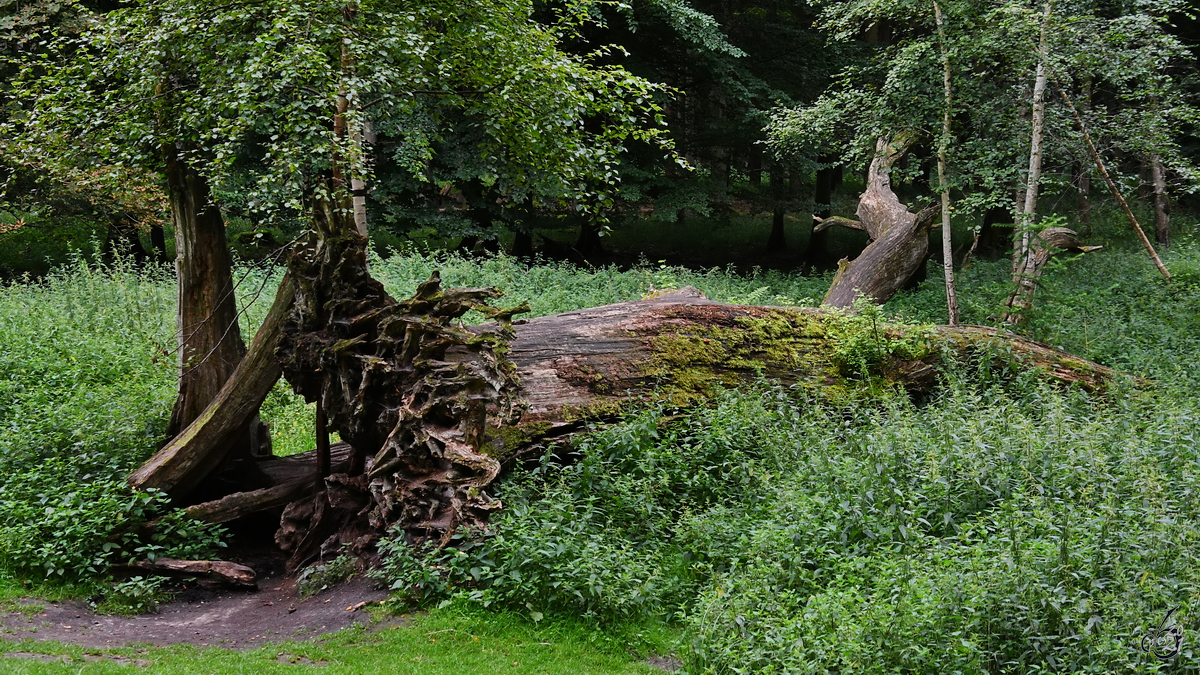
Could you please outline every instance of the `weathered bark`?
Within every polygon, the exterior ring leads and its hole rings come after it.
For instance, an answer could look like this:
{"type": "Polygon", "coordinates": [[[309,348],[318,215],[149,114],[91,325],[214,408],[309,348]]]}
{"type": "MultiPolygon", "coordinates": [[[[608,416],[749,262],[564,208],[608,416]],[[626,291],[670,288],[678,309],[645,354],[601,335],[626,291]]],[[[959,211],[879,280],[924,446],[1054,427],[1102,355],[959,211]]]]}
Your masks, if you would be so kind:
{"type": "Polygon", "coordinates": [[[1169,246],[1170,242],[1170,209],[1166,186],[1165,170],[1161,160],[1157,155],[1151,158],[1151,168],[1155,213],[1155,238],[1158,243],[1169,246]]]}
{"type": "Polygon", "coordinates": [[[283,321],[293,303],[295,288],[290,278],[285,275],[266,319],[253,340],[247,353],[211,404],[190,424],[128,478],[129,484],[140,489],[157,488],[177,497],[183,496],[220,466],[237,449],[234,442],[257,416],[258,408],[282,372],[274,354],[280,338],[283,321]]]}
{"type": "Polygon", "coordinates": [[[213,501],[197,504],[184,509],[188,515],[198,520],[213,523],[229,522],[250,514],[284,506],[292,502],[314,494],[324,488],[324,479],[333,473],[345,473],[351,470],[352,449],[346,442],[331,445],[329,467],[321,467],[320,451],[316,450],[283,458],[272,458],[261,461],[257,466],[269,482],[271,486],[256,490],[234,493],[213,501]]]}
{"type": "MultiPolygon", "coordinates": [[[[176,235],[178,291],[178,343],[180,371],[179,391],[168,427],[168,435],[175,436],[199,418],[231,376],[247,351],[239,330],[232,275],[232,264],[222,216],[214,203],[206,179],[188,164],[174,143],[163,147],[172,218],[176,235]]],[[[269,439],[256,415],[223,439],[236,455],[262,454],[260,446],[269,439]]]]}
{"type": "Polygon", "coordinates": [[[140,561],[130,564],[110,566],[110,572],[119,576],[154,575],[185,579],[195,579],[201,586],[247,590],[257,590],[256,574],[253,569],[239,564],[226,561],[191,561],[166,558],[158,558],[152,561],[140,561]]]}
{"type": "Polygon", "coordinates": [[[1026,321],[1040,277],[1045,265],[1056,250],[1065,249],[1086,252],[1102,248],[1098,246],[1085,246],[1079,242],[1074,231],[1064,227],[1048,228],[1037,235],[1031,244],[1029,252],[1016,276],[1017,286],[1007,299],[1003,322],[1012,325],[1018,325],[1026,321]]]}
{"type": "Polygon", "coordinates": [[[822,305],[847,308],[860,296],[879,304],[884,303],[900,290],[920,265],[924,264],[928,250],[928,233],[936,219],[937,207],[928,207],[914,214],[901,202],[891,188],[891,168],[916,140],[916,133],[910,132],[899,135],[890,142],[881,138],[877,145],[876,155],[870,166],[866,191],[861,195],[857,212],[859,222],[841,218],[824,219],[814,231],[819,231],[830,225],[840,225],[866,231],[872,240],[854,261],[842,261],[822,305]]]}

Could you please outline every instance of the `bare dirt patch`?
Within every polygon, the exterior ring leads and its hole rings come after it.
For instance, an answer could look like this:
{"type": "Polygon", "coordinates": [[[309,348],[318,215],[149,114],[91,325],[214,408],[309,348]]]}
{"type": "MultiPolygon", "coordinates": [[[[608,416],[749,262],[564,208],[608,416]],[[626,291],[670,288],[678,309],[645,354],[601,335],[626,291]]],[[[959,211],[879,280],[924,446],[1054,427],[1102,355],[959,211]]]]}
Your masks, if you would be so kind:
{"type": "Polygon", "coordinates": [[[36,602],[44,607],[39,612],[8,612],[0,616],[0,638],[14,640],[51,640],[93,648],[119,647],[131,644],[171,645],[185,644],[243,649],[286,640],[302,640],[370,621],[365,607],[387,597],[371,580],[357,577],[309,598],[300,598],[294,581],[277,574],[259,579],[259,590],[255,592],[187,590],[179,595],[175,601],[161,606],[159,613],[129,617],[97,614],[84,602],[36,602]]]}

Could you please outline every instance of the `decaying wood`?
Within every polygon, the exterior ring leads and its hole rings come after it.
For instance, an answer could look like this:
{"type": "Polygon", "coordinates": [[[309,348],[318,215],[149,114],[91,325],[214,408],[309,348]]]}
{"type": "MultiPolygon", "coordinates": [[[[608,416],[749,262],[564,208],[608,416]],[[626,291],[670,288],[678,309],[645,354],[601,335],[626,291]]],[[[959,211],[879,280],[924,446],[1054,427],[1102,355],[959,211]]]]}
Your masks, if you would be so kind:
{"type": "Polygon", "coordinates": [[[1084,253],[1102,248],[1098,246],[1084,246],[1078,239],[1074,231],[1064,227],[1051,227],[1041,232],[1033,239],[1029,250],[1015,276],[1016,287],[1006,300],[1003,322],[1010,325],[1017,325],[1025,322],[1042,273],[1046,264],[1054,253],[1059,250],[1071,250],[1084,253]]]}
{"type": "Polygon", "coordinates": [[[259,462],[258,467],[270,482],[270,486],[256,490],[234,493],[219,499],[190,506],[185,509],[188,515],[198,520],[213,523],[229,522],[248,515],[284,506],[292,502],[312,495],[325,488],[323,478],[334,472],[344,472],[349,469],[352,450],[348,444],[340,443],[331,446],[330,467],[324,471],[320,465],[320,452],[316,450],[283,458],[273,458],[259,462]]]}
{"type": "MultiPolygon", "coordinates": [[[[861,372],[851,372],[834,356],[854,326],[852,317],[826,310],[728,305],[709,301],[693,288],[646,299],[509,323],[515,309],[497,311],[484,303],[499,294],[491,289],[442,290],[436,273],[407,300],[395,301],[365,272],[365,242],[348,227],[334,225],[297,252],[291,264],[298,295],[278,350],[288,382],[309,401],[320,399],[331,428],[368,458],[362,471],[335,472],[325,479],[325,490],[288,505],[275,541],[291,555],[290,568],[344,552],[370,557],[374,541],[387,532],[402,534],[411,542],[444,545],[458,528],[484,526],[490,511],[500,506],[486,492],[505,458],[546,437],[578,428],[587,419],[619,417],[629,402],[695,403],[722,387],[763,376],[802,386],[851,385],[861,372]],[[497,322],[468,329],[452,322],[471,308],[497,317],[497,322]]],[[[932,389],[945,358],[967,358],[987,349],[1044,370],[1050,378],[1101,390],[1116,372],[1038,344],[976,326],[944,327],[914,336],[898,326],[881,330],[879,339],[924,344],[917,354],[899,349],[873,366],[876,377],[916,392],[932,389]]]]}
{"type": "MultiPolygon", "coordinates": [[[[178,348],[180,368],[179,390],[168,426],[168,435],[176,435],[197,419],[216,398],[248,351],[240,334],[232,274],[232,264],[222,215],[212,199],[209,183],[185,158],[185,148],[167,142],[163,147],[170,206],[176,230],[178,291],[178,348]]],[[[231,447],[232,452],[246,457],[269,454],[269,435],[256,414],[245,420],[244,426],[227,434],[224,442],[231,447]]]]}
{"type": "MultiPolygon", "coordinates": [[[[257,407],[280,369],[296,392],[320,404],[329,425],[346,443],[333,447],[327,467],[320,451],[258,463],[269,485],[190,507],[194,516],[216,523],[287,503],[275,541],[291,555],[290,569],[344,552],[369,558],[380,535],[403,535],[409,542],[445,545],[457,529],[485,526],[490,512],[501,505],[487,493],[503,462],[544,439],[579,429],[590,419],[620,417],[630,403],[692,404],[727,386],[764,376],[801,387],[852,386],[868,374],[839,361],[840,346],[862,338],[852,316],[830,310],[729,305],[709,301],[695,289],[684,289],[653,298],[513,322],[525,306],[499,310],[486,304],[500,293],[494,289],[443,289],[436,272],[406,300],[392,299],[366,269],[366,241],[354,228],[349,209],[318,202],[313,236],[295,250],[276,303],[242,366],[218,399],[190,429],[133,476],[134,484],[184,493],[225,456],[219,438],[257,407]],[[471,309],[494,321],[468,328],[459,321],[471,309]]],[[[929,391],[946,359],[965,359],[989,352],[1044,370],[1050,378],[1102,390],[1116,372],[1038,344],[979,327],[961,326],[924,330],[886,326],[873,333],[874,339],[919,346],[893,349],[871,366],[872,387],[887,381],[911,391],[929,391]]]]}
{"type": "Polygon", "coordinates": [[[867,188],[861,196],[857,210],[858,221],[841,218],[826,219],[818,225],[817,232],[832,224],[866,231],[872,240],[858,257],[851,261],[842,260],[822,304],[833,307],[850,307],[858,297],[865,297],[878,304],[885,302],[901,289],[926,258],[928,251],[928,234],[935,222],[938,207],[932,206],[914,214],[901,202],[891,187],[891,168],[907,151],[917,138],[914,132],[897,135],[892,141],[882,137],[878,142],[875,156],[870,165],[867,188]]]}
{"type": "Polygon", "coordinates": [[[487,306],[486,300],[500,295],[495,289],[442,290],[436,274],[405,302],[392,299],[366,271],[366,242],[331,199],[315,202],[315,235],[294,253],[289,267],[296,284],[296,300],[286,323],[278,352],[286,379],[307,401],[320,401],[330,427],[358,451],[369,455],[361,473],[333,474],[326,479],[327,489],[312,499],[288,507],[277,542],[292,555],[293,568],[340,544],[361,549],[393,526],[415,539],[440,537],[458,527],[481,524],[496,504],[482,489],[500,473],[499,461],[480,451],[486,429],[504,426],[514,417],[510,402],[517,388],[512,365],[502,355],[512,313],[527,310],[527,306],[501,311],[487,306]],[[452,323],[473,308],[500,321],[491,332],[475,333],[452,323]],[[446,355],[457,348],[461,356],[453,360],[446,355]]]}
{"type": "Polygon", "coordinates": [[[164,576],[183,579],[194,579],[203,586],[247,590],[257,590],[256,574],[253,569],[239,564],[226,561],[194,561],[159,558],[152,561],[147,560],[125,565],[115,565],[110,568],[110,572],[118,576],[149,575],[164,576]]]}
{"type": "Polygon", "coordinates": [[[284,277],[266,319],[253,340],[246,355],[212,402],[203,413],[145,463],[129,476],[128,481],[133,487],[141,489],[156,488],[176,497],[183,496],[220,466],[236,448],[232,439],[256,417],[261,403],[282,373],[274,354],[281,334],[282,322],[293,302],[295,289],[289,277],[284,277]]]}

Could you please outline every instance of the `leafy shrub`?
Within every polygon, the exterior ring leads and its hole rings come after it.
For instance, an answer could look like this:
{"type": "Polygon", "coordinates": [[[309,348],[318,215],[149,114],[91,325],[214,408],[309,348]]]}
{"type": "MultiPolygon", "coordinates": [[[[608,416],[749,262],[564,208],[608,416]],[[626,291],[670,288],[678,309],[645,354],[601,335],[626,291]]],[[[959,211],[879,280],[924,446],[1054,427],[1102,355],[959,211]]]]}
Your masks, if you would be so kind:
{"type": "Polygon", "coordinates": [[[297,578],[297,587],[301,597],[309,597],[317,594],[334,585],[345,582],[359,572],[358,562],[357,558],[342,554],[331,560],[310,566],[303,571],[297,578]]]}

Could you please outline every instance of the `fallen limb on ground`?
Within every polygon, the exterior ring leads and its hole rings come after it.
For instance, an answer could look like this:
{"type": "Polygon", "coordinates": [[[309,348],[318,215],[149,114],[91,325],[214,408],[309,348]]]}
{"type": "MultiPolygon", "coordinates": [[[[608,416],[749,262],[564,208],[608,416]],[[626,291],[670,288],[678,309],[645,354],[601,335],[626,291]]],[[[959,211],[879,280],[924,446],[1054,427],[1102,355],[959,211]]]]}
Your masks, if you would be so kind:
{"type": "Polygon", "coordinates": [[[153,575],[184,579],[194,579],[203,586],[249,590],[257,589],[256,574],[253,569],[239,564],[226,561],[192,561],[163,558],[158,558],[153,561],[148,560],[110,567],[110,572],[118,576],[153,575]]]}

